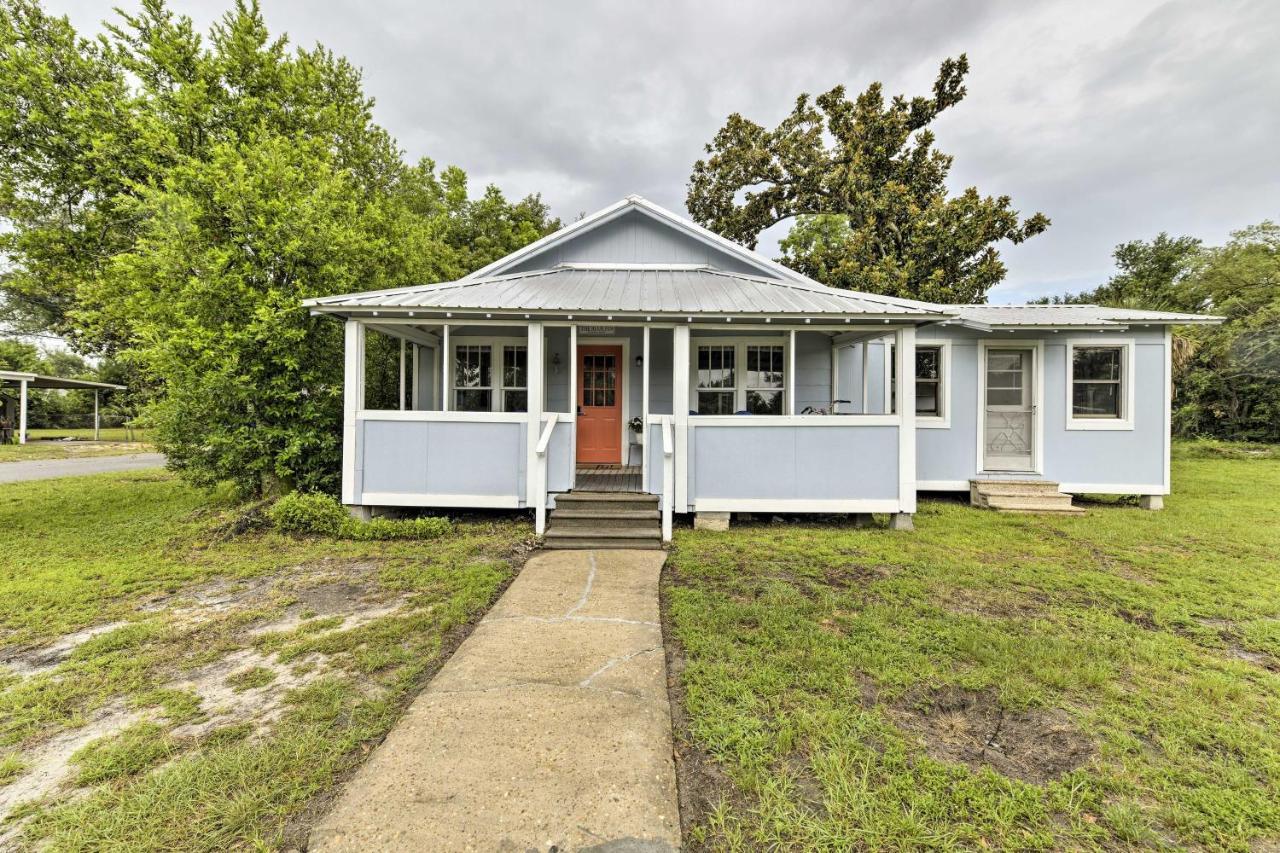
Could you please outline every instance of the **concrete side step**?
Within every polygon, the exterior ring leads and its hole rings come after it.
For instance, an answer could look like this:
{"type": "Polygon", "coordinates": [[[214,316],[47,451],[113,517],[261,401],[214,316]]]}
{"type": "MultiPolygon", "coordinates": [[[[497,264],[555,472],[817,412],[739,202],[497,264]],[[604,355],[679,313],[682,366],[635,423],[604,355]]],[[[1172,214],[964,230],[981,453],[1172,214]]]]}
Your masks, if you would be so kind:
{"type": "Polygon", "coordinates": [[[1056,495],[1061,493],[1057,483],[1048,483],[1032,485],[1028,484],[983,483],[977,486],[978,493],[989,496],[1023,496],[1056,495]]]}
{"type": "Polygon", "coordinates": [[[1048,512],[1083,513],[1083,509],[1074,507],[1070,495],[1061,494],[1054,496],[991,496],[986,499],[985,507],[999,511],[1048,512]]]}
{"type": "Polygon", "coordinates": [[[1008,485],[1053,486],[1056,490],[1059,484],[1057,482],[1040,479],[1012,478],[975,478],[970,481],[973,485],[983,486],[989,484],[1008,485]]]}

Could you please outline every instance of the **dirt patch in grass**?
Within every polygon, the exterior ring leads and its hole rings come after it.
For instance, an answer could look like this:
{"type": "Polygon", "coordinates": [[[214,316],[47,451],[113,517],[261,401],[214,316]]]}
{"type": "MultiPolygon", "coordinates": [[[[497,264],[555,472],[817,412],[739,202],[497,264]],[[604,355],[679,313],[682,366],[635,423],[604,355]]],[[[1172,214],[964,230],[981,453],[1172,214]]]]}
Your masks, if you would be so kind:
{"type": "Polygon", "coordinates": [[[32,648],[17,648],[0,650],[0,665],[6,666],[15,674],[22,676],[29,676],[52,670],[70,657],[75,650],[90,640],[129,624],[123,620],[106,624],[90,627],[63,636],[51,644],[32,648]]]}
{"type": "Polygon", "coordinates": [[[1068,716],[1059,710],[1031,708],[1016,711],[1004,709],[993,689],[977,691],[949,686],[909,696],[891,709],[891,715],[900,726],[920,737],[928,754],[936,760],[962,764],[975,771],[985,767],[1009,777],[1040,785],[1058,778],[1088,762],[1097,751],[1093,742],[1075,727],[1068,716]]]}
{"type": "Polygon", "coordinates": [[[747,801],[740,788],[732,783],[721,766],[692,735],[685,700],[686,691],[684,685],[685,651],[678,639],[669,609],[668,587],[677,582],[671,560],[668,560],[662,571],[660,587],[660,616],[667,673],[667,683],[672,725],[674,760],[677,778],[677,790],[682,836],[686,850],[702,849],[693,840],[692,830],[705,823],[722,802],[728,802],[735,811],[747,809],[747,801]]]}
{"type": "Polygon", "coordinates": [[[942,605],[948,612],[960,615],[999,619],[1020,619],[1033,618],[1044,615],[1045,609],[1044,602],[1018,598],[1004,591],[955,588],[948,591],[942,599],[942,605]]]}

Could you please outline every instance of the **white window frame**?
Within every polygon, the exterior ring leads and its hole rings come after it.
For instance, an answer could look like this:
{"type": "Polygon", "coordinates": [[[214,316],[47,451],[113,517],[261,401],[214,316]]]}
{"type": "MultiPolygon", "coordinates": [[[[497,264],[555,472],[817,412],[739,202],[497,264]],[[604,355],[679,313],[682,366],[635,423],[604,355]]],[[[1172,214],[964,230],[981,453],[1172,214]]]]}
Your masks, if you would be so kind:
{"type": "MultiPolygon", "coordinates": [[[[458,359],[458,348],[468,346],[490,346],[491,362],[491,385],[479,387],[479,390],[489,390],[491,394],[490,412],[504,412],[504,390],[523,390],[516,386],[505,386],[504,381],[503,353],[505,347],[523,347],[528,350],[528,337],[501,337],[461,336],[453,335],[450,340],[449,387],[444,391],[449,395],[450,411],[457,411],[456,391],[461,390],[456,384],[456,367],[458,359]]],[[[526,384],[522,389],[526,391],[527,409],[528,403],[528,373],[536,367],[526,361],[526,384]]]]}
{"type": "MultiPolygon", "coordinates": [[[[782,415],[752,415],[757,418],[780,417],[793,415],[790,410],[788,381],[792,375],[790,368],[790,335],[777,336],[711,337],[690,337],[690,370],[688,411],[697,411],[698,391],[732,390],[734,395],[733,414],[746,409],[746,350],[748,346],[781,346],[783,350],[783,386],[779,389],[768,389],[782,391],[782,415]],[[731,389],[699,389],[697,376],[698,350],[700,346],[713,346],[732,347],[734,351],[735,367],[735,386],[731,389]]],[[[728,417],[721,415],[690,415],[689,418],[728,417]]]]}
{"type": "Polygon", "coordinates": [[[1130,431],[1134,430],[1135,366],[1135,341],[1131,339],[1097,338],[1075,338],[1066,340],[1065,377],[1065,410],[1067,430],[1094,431],[1130,431]],[[1077,348],[1115,348],[1121,351],[1119,402],[1121,409],[1119,417],[1076,417],[1073,410],[1074,392],[1074,353],[1077,348]]]}
{"type": "MultiPolygon", "coordinates": [[[[941,414],[935,415],[915,414],[916,427],[923,429],[949,429],[951,425],[951,382],[950,378],[951,362],[951,341],[916,338],[916,353],[922,349],[939,348],[939,378],[938,397],[941,414]]],[[[895,344],[889,340],[885,345],[886,355],[884,367],[884,383],[886,402],[892,402],[894,393],[893,368],[896,359],[895,344]]],[[[894,407],[890,405],[890,413],[895,413],[894,407]]]]}

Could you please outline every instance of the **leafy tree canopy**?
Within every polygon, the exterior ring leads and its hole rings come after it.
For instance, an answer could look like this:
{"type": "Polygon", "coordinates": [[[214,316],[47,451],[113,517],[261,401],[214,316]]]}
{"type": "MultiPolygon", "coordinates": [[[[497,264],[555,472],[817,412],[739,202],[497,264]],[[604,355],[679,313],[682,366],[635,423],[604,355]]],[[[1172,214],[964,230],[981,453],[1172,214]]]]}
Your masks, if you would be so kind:
{"type": "Polygon", "coordinates": [[[797,222],[783,242],[781,263],[831,286],[939,302],[981,302],[1006,271],[994,244],[1004,239],[1017,244],[1047,229],[1050,220],[1039,212],[1022,220],[1008,197],[982,197],[975,187],[949,197],[945,183],[954,158],[935,149],[931,121],[964,98],[968,59],[963,55],[943,62],[931,97],[894,96],[886,102],[881,83],[875,82],[851,101],[842,85],[814,98],[802,93],[790,115],[770,131],[735,112],[706,147],[707,159],[696,162],[688,186],[686,205],[698,223],[752,248],[763,230],[794,216],[797,222]]]}
{"type": "Polygon", "coordinates": [[[391,137],[375,123],[357,68],[323,48],[296,49],[269,33],[256,2],[238,0],[204,38],[160,0],[146,0],[93,41],[78,36],[65,18],[52,18],[33,0],[0,0],[0,215],[0,248],[11,260],[0,287],[10,313],[70,337],[82,350],[118,355],[120,364],[150,385],[148,416],[172,466],[200,485],[231,479],[252,490],[275,479],[313,488],[331,488],[339,471],[342,356],[338,324],[308,318],[298,302],[308,297],[457,278],[559,227],[537,195],[512,203],[493,187],[471,200],[462,169],[438,170],[430,160],[408,165],[391,137]]]}
{"type": "Polygon", "coordinates": [[[1175,429],[1183,435],[1206,435],[1235,439],[1280,441],[1280,225],[1268,221],[1234,232],[1226,245],[1206,248],[1198,238],[1160,234],[1150,241],[1136,240],[1118,245],[1113,253],[1118,271],[1104,284],[1091,291],[1046,300],[1061,303],[1087,303],[1121,307],[1210,313],[1226,317],[1223,325],[1180,328],[1174,335],[1175,429]]]}

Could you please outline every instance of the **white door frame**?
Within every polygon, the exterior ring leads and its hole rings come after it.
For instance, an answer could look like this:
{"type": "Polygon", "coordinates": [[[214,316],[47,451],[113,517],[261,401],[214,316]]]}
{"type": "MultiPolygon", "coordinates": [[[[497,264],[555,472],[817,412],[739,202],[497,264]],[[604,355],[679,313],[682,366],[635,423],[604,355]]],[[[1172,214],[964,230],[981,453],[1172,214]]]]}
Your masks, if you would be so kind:
{"type": "MultiPolygon", "coordinates": [[[[1035,338],[1011,338],[996,340],[979,340],[978,345],[978,355],[976,465],[979,473],[985,473],[986,380],[987,372],[987,354],[989,350],[998,349],[1032,350],[1033,363],[1031,372],[1032,384],[1032,468],[1028,473],[1043,475],[1044,415],[1044,340],[1035,338]]],[[[1005,474],[1018,472],[1000,471],[1005,474]]]]}

